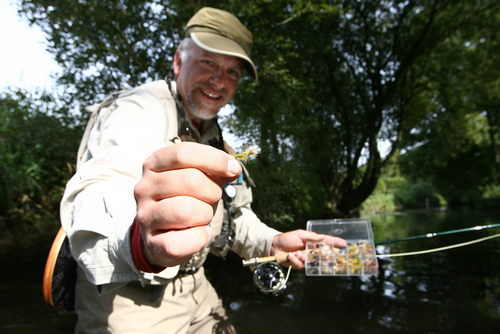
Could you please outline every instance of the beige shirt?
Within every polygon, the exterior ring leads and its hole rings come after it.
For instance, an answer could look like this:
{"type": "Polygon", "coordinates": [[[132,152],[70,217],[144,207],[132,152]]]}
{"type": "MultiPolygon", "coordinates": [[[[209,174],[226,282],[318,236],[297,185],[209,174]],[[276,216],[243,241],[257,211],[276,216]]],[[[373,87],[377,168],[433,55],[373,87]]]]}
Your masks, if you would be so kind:
{"type": "MultiPolygon", "coordinates": [[[[109,290],[134,280],[141,280],[142,283],[165,284],[178,273],[179,266],[169,268],[156,275],[141,272],[135,266],[131,252],[129,230],[136,214],[136,203],[134,197],[134,186],[142,178],[142,165],[146,158],[159,149],[178,141],[177,108],[166,82],[162,80],[150,83],[124,92],[108,107],[102,108],[88,139],[86,148],[88,150],[78,171],[68,183],[61,204],[61,223],[70,241],[72,255],[83,269],[88,280],[95,285],[100,285],[102,291],[109,290]]],[[[252,199],[250,188],[245,184],[238,186],[238,194],[233,203],[236,212],[235,225],[236,237],[231,249],[246,259],[269,254],[272,241],[279,232],[268,227],[259,220],[250,207],[252,199]]],[[[214,123],[210,121],[202,126],[203,132],[201,136],[202,143],[206,143],[218,133],[214,123]]],[[[221,201],[211,226],[214,230],[212,242],[219,234],[222,220],[221,201]]],[[[204,262],[210,249],[209,245],[196,256],[198,266],[204,262]]],[[[90,111],[97,110],[95,105],[90,111]]]]}

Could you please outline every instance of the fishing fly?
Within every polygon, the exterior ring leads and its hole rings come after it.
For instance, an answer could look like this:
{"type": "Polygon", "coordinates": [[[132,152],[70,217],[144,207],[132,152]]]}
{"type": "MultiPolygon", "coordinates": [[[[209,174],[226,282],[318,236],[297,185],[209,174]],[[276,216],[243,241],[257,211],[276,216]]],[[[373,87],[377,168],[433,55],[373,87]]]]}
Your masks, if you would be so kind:
{"type": "MultiPolygon", "coordinates": [[[[482,230],[500,227],[500,224],[484,225],[414,236],[405,238],[374,242],[371,221],[367,219],[338,219],[334,220],[308,221],[307,230],[343,238],[346,242],[346,247],[338,248],[331,244],[320,242],[311,242],[306,245],[306,249],[301,251],[306,254],[305,267],[306,276],[371,276],[378,275],[378,258],[416,255],[442,251],[469,245],[500,237],[500,233],[462,243],[432,249],[413,252],[393,254],[376,254],[375,246],[405,241],[435,237],[445,235],[482,230]]],[[[243,260],[243,267],[256,266],[253,276],[253,285],[259,293],[267,297],[279,296],[286,288],[286,284],[290,274],[291,265],[286,274],[281,264],[287,262],[288,253],[280,253],[273,256],[255,258],[248,260],[243,260]]]]}
{"type": "Polygon", "coordinates": [[[250,148],[245,145],[244,149],[243,151],[236,154],[232,155],[235,159],[239,160],[244,164],[246,164],[248,160],[249,157],[256,157],[258,154],[258,152],[256,148],[254,147],[250,147],[250,148]]]}

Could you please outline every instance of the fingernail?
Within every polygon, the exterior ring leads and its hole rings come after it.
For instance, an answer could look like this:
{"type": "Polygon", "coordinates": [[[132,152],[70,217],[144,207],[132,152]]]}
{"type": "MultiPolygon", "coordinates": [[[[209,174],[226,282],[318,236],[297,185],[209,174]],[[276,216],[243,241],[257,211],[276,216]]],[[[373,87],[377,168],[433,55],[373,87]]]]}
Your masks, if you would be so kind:
{"type": "Polygon", "coordinates": [[[212,229],[211,226],[207,225],[205,226],[206,230],[206,231],[209,237],[211,237],[212,233],[212,229]]]}
{"type": "Polygon", "coordinates": [[[234,175],[238,174],[239,172],[239,164],[236,160],[232,160],[232,159],[228,161],[227,166],[227,171],[234,175]]]}

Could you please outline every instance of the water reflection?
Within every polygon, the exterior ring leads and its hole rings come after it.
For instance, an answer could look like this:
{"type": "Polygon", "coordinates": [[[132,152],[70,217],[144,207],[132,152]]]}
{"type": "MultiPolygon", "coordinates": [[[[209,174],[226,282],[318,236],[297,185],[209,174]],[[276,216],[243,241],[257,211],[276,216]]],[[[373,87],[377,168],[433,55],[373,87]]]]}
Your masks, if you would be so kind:
{"type": "MultiPolygon", "coordinates": [[[[242,272],[240,277],[224,282],[224,301],[238,301],[241,306],[236,310],[231,309],[230,313],[239,333],[306,333],[313,332],[428,333],[497,333],[500,329],[500,272],[499,259],[500,239],[495,239],[463,248],[435,253],[403,257],[379,259],[380,272],[377,277],[309,277],[294,271],[285,295],[269,301],[251,292],[249,275],[242,272]]],[[[371,217],[376,240],[386,240],[467,227],[500,223],[499,216],[468,213],[439,212],[435,213],[413,213],[404,215],[371,217]]],[[[500,232],[496,229],[377,246],[377,254],[399,253],[440,247],[482,237],[500,232]]]]}
{"type": "MultiPolygon", "coordinates": [[[[310,277],[299,271],[292,272],[287,289],[281,296],[271,299],[264,298],[253,290],[251,272],[242,266],[239,257],[230,257],[225,261],[212,258],[207,265],[207,272],[211,281],[219,292],[239,333],[345,333],[500,333],[500,238],[469,246],[436,253],[392,258],[379,258],[379,275],[375,277],[310,277]]],[[[33,280],[21,282],[17,279],[2,282],[2,300],[0,333],[71,333],[74,319],[72,314],[61,313],[48,309],[43,303],[41,296],[41,285],[36,286],[32,283],[41,281],[41,274],[33,280]]],[[[496,214],[440,212],[436,213],[413,213],[402,215],[370,216],[376,241],[380,241],[474,226],[500,223],[500,216],[496,214]]],[[[500,232],[499,228],[377,246],[377,254],[399,253],[440,247],[482,237],[500,232]]]]}

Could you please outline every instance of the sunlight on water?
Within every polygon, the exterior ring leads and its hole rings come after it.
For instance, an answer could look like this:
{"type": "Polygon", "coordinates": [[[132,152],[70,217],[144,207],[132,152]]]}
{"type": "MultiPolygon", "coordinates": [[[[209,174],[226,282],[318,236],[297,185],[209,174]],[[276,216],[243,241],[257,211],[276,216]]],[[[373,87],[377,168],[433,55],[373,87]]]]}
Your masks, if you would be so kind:
{"type": "MultiPolygon", "coordinates": [[[[227,311],[239,333],[336,333],[500,333],[500,237],[471,246],[430,254],[393,258],[379,258],[380,275],[373,277],[310,277],[299,271],[293,271],[284,293],[279,297],[268,299],[256,293],[252,285],[251,271],[242,267],[240,258],[230,257],[225,261],[212,257],[207,264],[207,274],[226,305],[227,311]]],[[[14,277],[3,275],[0,282],[0,333],[72,333],[75,317],[73,313],[52,310],[43,304],[41,286],[42,269],[45,257],[42,253],[37,275],[32,272],[14,277]]],[[[500,223],[500,215],[469,212],[456,213],[452,212],[416,212],[403,215],[370,216],[376,241],[389,240],[474,226],[500,223]]],[[[500,228],[376,246],[377,254],[401,253],[440,247],[500,233],[500,228]]]]}

